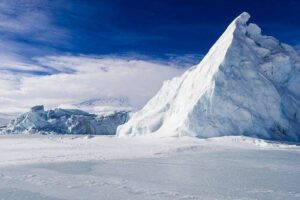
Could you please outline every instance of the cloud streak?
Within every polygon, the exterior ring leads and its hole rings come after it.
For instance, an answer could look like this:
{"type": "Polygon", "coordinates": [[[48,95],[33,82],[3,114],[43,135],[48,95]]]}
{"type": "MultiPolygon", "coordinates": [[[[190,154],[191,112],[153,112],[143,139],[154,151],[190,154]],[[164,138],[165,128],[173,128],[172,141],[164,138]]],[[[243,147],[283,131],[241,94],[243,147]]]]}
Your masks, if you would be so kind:
{"type": "Polygon", "coordinates": [[[0,31],[5,35],[9,35],[12,37],[21,37],[26,38],[33,41],[52,42],[57,42],[62,41],[66,38],[68,34],[67,30],[64,29],[55,25],[54,20],[53,14],[49,9],[45,9],[46,7],[47,1],[37,1],[39,0],[26,1],[22,0],[16,1],[3,0],[0,4],[0,31]],[[43,9],[40,8],[43,7],[43,9]]]}
{"type": "MultiPolygon", "coordinates": [[[[103,97],[126,97],[134,108],[140,108],[147,100],[153,96],[160,87],[163,81],[177,75],[181,74],[184,69],[178,67],[180,59],[167,62],[150,58],[138,59],[137,56],[99,56],[75,55],[63,53],[57,50],[56,46],[67,44],[70,36],[68,30],[56,24],[57,19],[52,11],[56,9],[56,6],[61,6],[61,2],[58,1],[57,5],[53,1],[50,6],[47,1],[35,0],[28,1],[22,0],[16,1],[4,0],[0,2],[0,64],[0,113],[17,113],[26,111],[30,107],[39,104],[43,104],[49,108],[65,105],[66,106],[78,103],[85,100],[103,97]]],[[[185,58],[192,59],[190,55],[185,58]]]]}
{"type": "Polygon", "coordinates": [[[31,106],[38,104],[43,104],[50,108],[62,105],[71,105],[89,99],[104,97],[127,97],[134,108],[140,108],[150,98],[154,95],[161,86],[162,82],[165,80],[181,74],[185,70],[173,65],[160,63],[155,61],[151,61],[113,57],[94,57],[81,55],[79,56],[48,56],[35,58],[37,70],[44,70],[49,73],[56,72],[48,75],[38,75],[19,73],[11,73],[11,71],[0,71],[0,112],[5,113],[22,112],[26,110],[31,106]]]}
{"type": "MultiPolygon", "coordinates": [[[[56,52],[56,46],[66,45],[69,37],[69,31],[61,27],[56,25],[55,18],[52,11],[51,12],[52,7],[47,7],[47,1],[35,0],[26,1],[24,0],[4,0],[0,2],[0,57],[1,61],[0,66],[0,70],[7,70],[7,66],[15,66],[14,71],[31,71],[35,72],[37,68],[30,59],[34,56],[41,56],[56,52]]],[[[52,6],[56,6],[53,3],[52,6]]]]}

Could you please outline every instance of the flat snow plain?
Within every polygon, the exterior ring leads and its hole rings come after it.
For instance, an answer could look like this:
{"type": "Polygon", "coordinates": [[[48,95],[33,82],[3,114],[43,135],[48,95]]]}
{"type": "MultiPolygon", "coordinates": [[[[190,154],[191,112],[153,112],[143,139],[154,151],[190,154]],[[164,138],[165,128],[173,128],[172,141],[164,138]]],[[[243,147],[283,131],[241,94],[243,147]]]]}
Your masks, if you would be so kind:
{"type": "Polygon", "coordinates": [[[207,139],[185,138],[118,138],[106,136],[89,137],[85,136],[64,136],[10,135],[1,135],[0,140],[0,199],[17,200],[53,200],[68,199],[72,200],[85,199],[170,199],[237,200],[268,199],[272,200],[293,199],[300,200],[300,146],[293,144],[286,144],[245,137],[224,137],[207,139]]]}

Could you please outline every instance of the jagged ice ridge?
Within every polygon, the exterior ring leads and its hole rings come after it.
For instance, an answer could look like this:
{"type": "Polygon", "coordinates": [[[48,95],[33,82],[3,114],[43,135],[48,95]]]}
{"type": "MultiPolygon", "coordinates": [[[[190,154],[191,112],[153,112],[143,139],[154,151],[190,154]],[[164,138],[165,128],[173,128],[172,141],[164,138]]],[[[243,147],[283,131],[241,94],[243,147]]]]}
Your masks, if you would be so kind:
{"type": "Polygon", "coordinates": [[[11,121],[4,129],[0,130],[0,133],[5,134],[16,134],[23,133],[28,134],[37,133],[46,134],[50,133],[57,134],[82,134],[111,135],[115,135],[117,127],[121,124],[125,123],[128,119],[128,112],[117,112],[107,115],[97,115],[88,113],[80,110],[74,109],[67,109],[57,108],[53,110],[49,110],[45,111],[43,106],[36,106],[32,107],[30,111],[21,115],[14,120],[11,121]]]}

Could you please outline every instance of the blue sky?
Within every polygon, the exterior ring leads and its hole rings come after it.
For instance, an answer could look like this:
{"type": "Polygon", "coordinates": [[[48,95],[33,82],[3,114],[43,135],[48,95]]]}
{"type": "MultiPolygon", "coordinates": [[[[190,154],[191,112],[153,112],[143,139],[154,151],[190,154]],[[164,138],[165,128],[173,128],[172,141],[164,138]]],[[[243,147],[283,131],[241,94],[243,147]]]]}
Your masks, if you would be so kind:
{"type": "Polygon", "coordinates": [[[85,1],[84,7],[81,3],[74,4],[72,8],[73,12],[74,18],[64,21],[72,26],[69,28],[76,27],[73,32],[81,37],[72,36],[71,40],[75,46],[76,51],[87,53],[98,53],[102,54],[111,53],[124,53],[131,52],[139,54],[150,55],[161,57],[170,54],[180,55],[189,54],[204,54],[224,30],[231,21],[234,18],[242,12],[247,11],[253,16],[252,20],[259,24],[266,33],[273,35],[288,43],[296,45],[295,38],[300,38],[300,19],[299,15],[300,7],[300,2],[287,0],[283,1],[279,1],[228,0],[224,1],[208,0],[194,0],[184,1],[180,0],[148,1],[143,0],[135,1],[122,1],[85,1]]]}
{"type": "Polygon", "coordinates": [[[256,23],[262,28],[263,34],[271,35],[282,41],[300,49],[300,1],[296,0],[219,0],[108,0],[0,0],[0,112],[18,112],[23,111],[36,104],[44,104],[49,107],[55,107],[61,105],[69,105],[92,98],[127,96],[135,107],[140,107],[157,92],[163,81],[181,74],[188,67],[199,62],[205,54],[234,18],[244,11],[248,12],[252,15],[250,21],[256,23]]]}
{"type": "Polygon", "coordinates": [[[187,55],[193,55],[197,59],[206,52],[233,19],[243,11],[249,12],[252,16],[251,20],[259,24],[264,32],[292,45],[300,45],[300,1],[294,0],[263,0],[259,1],[247,0],[225,0],[221,1],[211,0],[191,0],[187,1],[177,0],[125,0],[85,0],[37,1],[39,0],[25,1],[7,1],[8,8],[2,8],[7,12],[1,15],[2,21],[6,18],[13,19],[27,27],[15,27],[15,29],[6,27],[1,28],[2,38],[13,42],[22,47],[29,47],[21,50],[24,55],[29,56],[44,54],[60,53],[104,55],[110,54],[119,55],[136,55],[148,57],[156,57],[164,59],[187,55]],[[20,21],[23,17],[24,22],[20,21]]]}

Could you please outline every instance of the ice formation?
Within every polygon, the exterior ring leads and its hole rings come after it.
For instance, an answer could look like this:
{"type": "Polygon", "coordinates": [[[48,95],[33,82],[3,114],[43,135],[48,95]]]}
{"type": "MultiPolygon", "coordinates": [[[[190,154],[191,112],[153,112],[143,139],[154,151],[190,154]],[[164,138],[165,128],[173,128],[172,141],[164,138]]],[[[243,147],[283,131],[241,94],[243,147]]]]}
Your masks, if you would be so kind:
{"type": "Polygon", "coordinates": [[[160,91],[146,105],[143,109],[135,113],[128,122],[118,128],[118,136],[152,134],[160,137],[171,136],[194,136],[204,138],[228,135],[242,135],[258,137],[267,139],[299,141],[300,134],[300,58],[296,51],[290,46],[280,42],[275,38],[261,34],[261,29],[256,25],[248,22],[250,15],[244,12],[232,22],[198,65],[191,68],[181,76],[165,82],[160,91]]]}
{"type": "Polygon", "coordinates": [[[46,133],[63,134],[90,134],[111,135],[115,134],[118,126],[126,122],[128,118],[128,112],[116,112],[112,114],[108,115],[103,115],[99,116],[75,109],[65,109],[57,108],[53,110],[44,111],[44,106],[36,106],[32,107],[30,111],[20,116],[16,119],[11,121],[7,126],[7,127],[1,130],[0,133],[5,134],[30,133],[41,133],[48,134],[46,133]]]}

